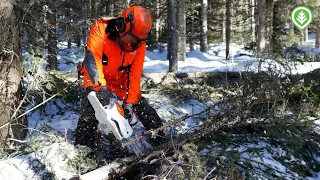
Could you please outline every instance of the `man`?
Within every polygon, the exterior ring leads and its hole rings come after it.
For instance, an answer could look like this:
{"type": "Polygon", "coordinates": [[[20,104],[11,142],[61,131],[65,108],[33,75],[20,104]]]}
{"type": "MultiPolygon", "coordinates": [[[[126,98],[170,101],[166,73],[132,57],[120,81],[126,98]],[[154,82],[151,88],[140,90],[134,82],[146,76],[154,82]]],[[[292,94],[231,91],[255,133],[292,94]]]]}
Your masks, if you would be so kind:
{"type": "MultiPolygon", "coordinates": [[[[85,57],[80,72],[83,76],[84,86],[87,93],[93,90],[97,92],[97,96],[104,105],[108,105],[110,102],[109,95],[110,91],[117,95],[117,97],[123,101],[123,107],[125,111],[125,117],[128,119],[132,118],[133,110],[147,130],[154,129],[162,126],[162,122],[155,109],[150,106],[145,98],[141,96],[140,87],[140,81],[143,69],[143,65],[146,52],[146,41],[150,32],[152,23],[150,12],[145,8],[141,6],[132,6],[122,12],[120,18],[108,19],[101,19],[94,24],[91,28],[86,50],[85,57]]],[[[95,117],[93,109],[86,96],[82,99],[82,110],[79,121],[77,126],[75,143],[88,146],[94,149],[97,147],[97,128],[98,122],[95,117]]],[[[164,136],[163,131],[158,134],[164,136]]]]}

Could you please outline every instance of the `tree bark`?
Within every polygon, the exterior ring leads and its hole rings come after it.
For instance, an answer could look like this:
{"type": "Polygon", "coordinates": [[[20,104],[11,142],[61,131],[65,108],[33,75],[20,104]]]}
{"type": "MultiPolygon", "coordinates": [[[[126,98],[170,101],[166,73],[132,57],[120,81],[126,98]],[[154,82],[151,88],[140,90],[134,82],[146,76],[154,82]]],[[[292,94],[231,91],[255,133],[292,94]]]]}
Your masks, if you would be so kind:
{"type": "Polygon", "coordinates": [[[51,12],[48,12],[47,14],[47,18],[49,22],[48,27],[48,62],[49,66],[48,66],[50,70],[56,70],[58,69],[57,56],[58,51],[57,42],[57,36],[56,17],[56,9],[54,6],[56,5],[52,5],[51,8],[51,12]]]}
{"type": "Polygon", "coordinates": [[[114,15],[114,0],[107,0],[106,5],[106,14],[109,16],[113,17],[114,15]]]}
{"type": "Polygon", "coordinates": [[[189,23],[190,27],[189,25],[190,30],[189,39],[189,47],[190,51],[193,51],[194,50],[195,42],[195,33],[196,33],[195,29],[193,21],[194,23],[194,18],[192,15],[191,19],[190,23],[189,21],[190,25],[189,23]]]}
{"type": "Polygon", "coordinates": [[[309,40],[308,39],[308,28],[307,28],[303,30],[300,30],[301,38],[300,37],[301,42],[309,40]]]}
{"type": "Polygon", "coordinates": [[[226,43],[226,11],[224,8],[222,16],[222,42],[225,43],[226,43]]]}
{"type": "Polygon", "coordinates": [[[185,60],[186,48],[186,21],[185,4],[185,0],[179,0],[177,1],[179,5],[177,9],[177,25],[178,39],[177,56],[177,60],[179,61],[183,61],[185,60]]]}
{"type": "Polygon", "coordinates": [[[320,28],[318,24],[316,27],[316,39],[315,46],[316,48],[320,48],[320,28]]]}
{"type": "Polygon", "coordinates": [[[273,23],[272,28],[273,26],[272,41],[272,46],[273,46],[272,50],[273,54],[278,54],[282,52],[282,50],[281,41],[279,40],[282,33],[282,29],[283,23],[281,19],[281,12],[280,14],[281,8],[281,3],[278,1],[276,1],[272,4],[274,4],[273,11],[273,23]]]}
{"type": "Polygon", "coordinates": [[[160,2],[162,1],[158,0],[156,2],[156,17],[157,15],[156,19],[155,28],[156,33],[155,38],[155,42],[158,43],[159,41],[160,34],[161,20],[159,16],[160,16],[160,2]]]}
{"type": "Polygon", "coordinates": [[[252,42],[256,42],[256,28],[255,13],[255,0],[250,0],[251,10],[251,32],[252,42]]]}
{"type": "Polygon", "coordinates": [[[304,33],[304,41],[307,41],[308,39],[308,28],[307,28],[303,31],[304,33]]]}
{"type": "Polygon", "coordinates": [[[261,58],[265,52],[266,38],[266,16],[265,18],[266,12],[265,14],[266,8],[266,0],[259,0],[258,7],[258,20],[259,18],[258,25],[258,33],[257,50],[257,56],[261,58]]]}
{"type": "MultiPolygon", "coordinates": [[[[0,127],[19,115],[23,113],[24,108],[16,109],[19,105],[22,98],[22,87],[20,83],[21,82],[22,68],[20,56],[21,56],[21,50],[19,37],[20,29],[20,13],[19,8],[15,5],[17,4],[16,0],[2,0],[0,7],[0,20],[1,24],[0,29],[0,94],[0,127]]],[[[27,124],[26,118],[22,117],[15,122],[1,128],[0,131],[0,148],[7,148],[11,143],[8,138],[21,139],[25,138],[26,134],[26,129],[22,126],[27,124]]]]}
{"type": "Polygon", "coordinates": [[[226,16],[225,14],[226,18],[226,60],[230,59],[229,58],[229,53],[231,34],[231,0],[226,0],[226,16]]]}
{"type": "Polygon", "coordinates": [[[294,32],[295,28],[293,23],[291,21],[290,23],[290,36],[293,37],[294,36],[294,32]]]}
{"type": "Polygon", "coordinates": [[[201,13],[200,11],[201,17],[201,22],[200,39],[200,51],[203,52],[207,52],[208,47],[207,38],[207,18],[208,4],[208,0],[202,0],[201,7],[201,13]]]}
{"type": "Polygon", "coordinates": [[[75,42],[78,48],[81,46],[81,32],[79,28],[80,28],[77,24],[75,27],[74,40],[74,44],[75,42]]]}
{"type": "Polygon", "coordinates": [[[66,31],[65,33],[67,38],[67,41],[68,45],[67,43],[68,49],[71,49],[72,45],[72,34],[71,29],[72,29],[70,24],[66,24],[65,26],[66,28],[65,32],[66,31]]]}
{"type": "Polygon", "coordinates": [[[177,28],[176,21],[176,17],[175,0],[168,0],[168,27],[169,31],[168,44],[168,52],[169,68],[169,72],[175,72],[177,69],[178,68],[177,63],[177,37],[176,26],[177,28]]]}
{"type": "Polygon", "coordinates": [[[91,18],[95,18],[96,14],[96,6],[95,8],[96,1],[94,0],[90,0],[90,14],[91,18]]]}
{"type": "Polygon", "coordinates": [[[274,4],[274,0],[266,0],[266,18],[267,23],[266,36],[267,47],[266,48],[266,52],[269,53],[273,51],[272,43],[273,25],[273,12],[274,4]]]}

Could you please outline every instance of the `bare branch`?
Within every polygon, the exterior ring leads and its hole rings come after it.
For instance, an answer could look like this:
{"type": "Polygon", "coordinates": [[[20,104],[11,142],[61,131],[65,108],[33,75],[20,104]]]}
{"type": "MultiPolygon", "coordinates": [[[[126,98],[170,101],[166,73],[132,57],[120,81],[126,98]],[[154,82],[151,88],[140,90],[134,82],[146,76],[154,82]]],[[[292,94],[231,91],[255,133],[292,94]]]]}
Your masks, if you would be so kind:
{"type": "Polygon", "coordinates": [[[216,167],[214,167],[204,178],[204,180],[206,180],[210,174],[216,170],[216,167]]]}

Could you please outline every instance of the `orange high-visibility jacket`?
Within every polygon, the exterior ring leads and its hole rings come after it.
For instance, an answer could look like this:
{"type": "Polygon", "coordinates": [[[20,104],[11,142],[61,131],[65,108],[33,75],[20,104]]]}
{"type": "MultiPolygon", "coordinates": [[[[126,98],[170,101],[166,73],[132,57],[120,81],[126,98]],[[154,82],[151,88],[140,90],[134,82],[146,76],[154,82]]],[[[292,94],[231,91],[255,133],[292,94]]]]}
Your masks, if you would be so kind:
{"type": "Polygon", "coordinates": [[[91,28],[84,60],[81,72],[84,76],[84,87],[86,88],[90,86],[95,87],[100,86],[105,86],[127,104],[137,104],[141,97],[140,86],[140,81],[143,69],[143,64],[146,52],[146,45],[144,44],[135,51],[133,52],[125,52],[120,49],[113,40],[108,39],[105,29],[108,21],[98,20],[91,28]]]}

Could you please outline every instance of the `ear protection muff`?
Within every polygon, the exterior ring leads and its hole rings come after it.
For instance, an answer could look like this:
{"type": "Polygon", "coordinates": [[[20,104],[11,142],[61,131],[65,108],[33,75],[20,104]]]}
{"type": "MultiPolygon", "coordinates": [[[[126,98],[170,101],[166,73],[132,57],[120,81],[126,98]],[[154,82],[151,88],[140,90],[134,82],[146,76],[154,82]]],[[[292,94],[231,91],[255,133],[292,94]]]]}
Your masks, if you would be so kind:
{"type": "Polygon", "coordinates": [[[118,18],[117,18],[115,23],[115,27],[116,31],[120,33],[125,32],[126,28],[126,23],[124,19],[125,18],[120,18],[122,17],[118,18]]]}
{"type": "Polygon", "coordinates": [[[121,33],[126,31],[126,24],[127,22],[131,22],[133,19],[134,18],[133,15],[128,15],[126,18],[120,17],[116,19],[116,22],[115,27],[117,32],[121,33]]]}

